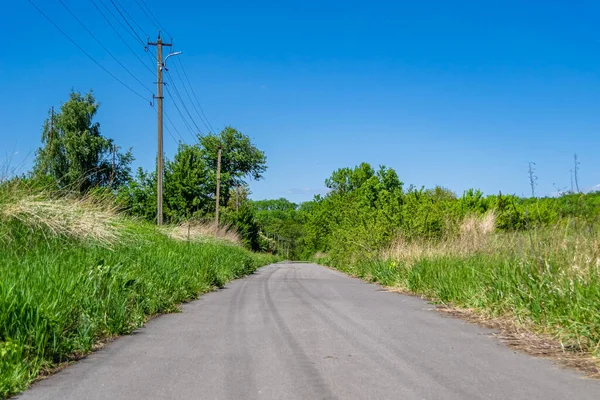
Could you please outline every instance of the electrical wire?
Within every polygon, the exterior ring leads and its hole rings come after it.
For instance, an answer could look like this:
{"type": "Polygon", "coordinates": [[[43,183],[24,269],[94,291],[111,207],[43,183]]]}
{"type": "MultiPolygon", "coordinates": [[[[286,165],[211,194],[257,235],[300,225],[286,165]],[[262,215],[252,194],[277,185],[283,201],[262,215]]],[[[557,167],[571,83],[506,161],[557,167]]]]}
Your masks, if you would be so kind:
{"type": "MultiPolygon", "coordinates": [[[[127,12],[123,7],[123,13],[121,10],[113,0],[110,0],[111,3],[135,35],[142,45],[145,45],[144,41],[141,39],[137,32],[131,25],[128,20],[123,14],[124,11],[132,20],[135,25],[138,26],[144,35],[144,31],[127,12]]],[[[148,35],[145,36],[148,37],[148,35]]]]}
{"type": "Polygon", "coordinates": [[[178,89],[176,84],[171,75],[169,71],[165,69],[167,77],[169,78],[169,80],[172,84],[174,89],[177,96],[188,116],[197,130],[198,133],[202,133],[188,109],[185,102],[182,97],[178,89]]]}
{"type": "Polygon", "coordinates": [[[148,99],[125,83],[106,68],[95,59],[76,42],[64,31],[45,13],[31,0],[28,0],[31,5],[42,15],[62,34],[74,45],[92,61],[108,74],[114,79],[130,91],[139,97],[148,102],[148,99]]]}
{"type": "Polygon", "coordinates": [[[135,0],[135,1],[149,20],[154,24],[156,28],[165,32],[168,36],[172,37],[163,27],[162,25],[155,16],[144,0],[135,0]]]}
{"type": "Polygon", "coordinates": [[[200,120],[210,133],[211,129],[211,128],[204,119],[198,110],[187,88],[187,86],[192,86],[190,85],[186,85],[185,81],[183,80],[179,71],[179,69],[176,69],[176,72],[179,79],[183,84],[183,88],[194,109],[200,120]]]}
{"type": "MultiPolygon", "coordinates": [[[[179,144],[179,142],[174,136],[168,127],[169,126],[163,125],[164,128],[176,144],[179,144]]],[[[154,104],[152,107],[156,112],[158,116],[158,111],[155,106],[154,104]]],[[[182,141],[183,141],[183,138],[181,138],[181,135],[179,135],[182,141]]],[[[164,111],[163,112],[164,114],[164,111]]]]}
{"type": "MultiPolygon", "coordinates": [[[[184,124],[187,128],[189,132],[195,140],[195,138],[194,131],[191,126],[188,122],[186,118],[184,116],[179,107],[175,101],[173,101],[173,104],[178,112],[184,124]]],[[[168,86],[166,84],[165,86],[165,90],[166,89],[168,94],[173,98],[173,97],[168,86]]]]}
{"type": "Polygon", "coordinates": [[[164,115],[168,121],[179,137],[180,137],[181,141],[185,143],[185,141],[174,123],[168,114],[164,109],[163,111],[164,115]]]}
{"type": "MultiPolygon", "coordinates": [[[[187,73],[182,60],[179,58],[177,58],[181,67],[184,76],[195,100],[201,113],[204,118],[203,121],[201,116],[201,119],[203,122],[203,124],[205,119],[205,127],[207,123],[208,125],[207,129],[208,128],[210,132],[216,133],[210,122],[206,116],[199,100],[188,77],[187,73]]],[[[198,113],[198,110],[195,111],[198,113]]],[[[193,102],[192,100],[192,104],[194,104],[193,102]]]]}
{"type": "MultiPolygon", "coordinates": [[[[156,63],[156,58],[151,48],[149,48],[145,42],[141,39],[133,27],[128,22],[127,18],[120,12],[121,18],[117,17],[113,10],[105,4],[103,0],[98,0],[102,5],[120,25],[133,39],[139,42],[144,46],[145,52],[148,56],[152,63],[156,63]],[[123,23],[122,18],[127,25],[127,26],[123,23]]],[[[117,11],[120,11],[116,6],[117,11]]]]}
{"type": "Polygon", "coordinates": [[[150,73],[154,74],[154,72],[138,55],[135,51],[127,42],[118,31],[98,6],[95,0],[90,0],[94,6],[105,20],[125,45],[144,66],[150,73]]]}
{"type": "Polygon", "coordinates": [[[102,43],[91,31],[67,6],[62,0],[58,0],[61,4],[71,15],[92,37],[120,66],[127,72],[141,85],[148,91],[153,95],[153,91],[150,89],[134,74],[102,43]]]}
{"type": "Polygon", "coordinates": [[[139,36],[131,26],[129,30],[128,28],[121,20],[121,19],[117,17],[113,11],[105,4],[103,0],[98,0],[99,2],[111,15],[120,25],[133,39],[138,41],[143,46],[146,48],[146,44],[139,36]]]}

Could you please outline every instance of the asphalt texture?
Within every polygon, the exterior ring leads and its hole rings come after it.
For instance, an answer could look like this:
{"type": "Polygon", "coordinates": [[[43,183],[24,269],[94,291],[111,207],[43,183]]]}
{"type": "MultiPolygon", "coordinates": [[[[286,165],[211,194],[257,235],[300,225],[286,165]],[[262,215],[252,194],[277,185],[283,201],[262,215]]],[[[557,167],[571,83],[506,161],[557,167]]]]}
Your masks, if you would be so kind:
{"type": "Polygon", "coordinates": [[[461,320],[442,316],[428,303],[417,298],[386,292],[376,285],[368,284],[323,267],[307,264],[277,264],[263,268],[247,278],[230,283],[227,287],[183,306],[182,313],[161,316],[133,334],[121,338],[106,347],[49,378],[35,384],[18,398],[25,399],[358,399],[600,399],[600,381],[588,379],[573,371],[562,369],[549,361],[514,352],[493,337],[492,332],[461,320]]]}

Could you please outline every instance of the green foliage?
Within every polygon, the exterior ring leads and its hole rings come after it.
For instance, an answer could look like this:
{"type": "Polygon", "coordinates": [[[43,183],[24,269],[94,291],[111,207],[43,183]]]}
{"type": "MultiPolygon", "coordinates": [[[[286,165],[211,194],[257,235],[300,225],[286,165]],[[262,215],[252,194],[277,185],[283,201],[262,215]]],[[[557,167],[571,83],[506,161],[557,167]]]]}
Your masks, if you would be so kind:
{"type": "Polygon", "coordinates": [[[390,241],[398,234],[403,218],[402,207],[404,198],[403,185],[394,170],[381,166],[377,172],[368,164],[364,163],[353,169],[345,168],[335,171],[325,183],[332,191],[324,197],[317,197],[306,217],[305,238],[306,247],[303,252],[305,257],[317,251],[324,251],[337,258],[351,259],[355,257],[371,257],[383,246],[390,241]]]}
{"type": "Polygon", "coordinates": [[[180,144],[177,152],[172,161],[167,161],[165,167],[164,187],[166,216],[173,221],[206,215],[209,211],[214,210],[214,194],[216,190],[216,182],[213,180],[205,159],[204,149],[197,145],[180,144]]]}
{"type": "MultiPolygon", "coordinates": [[[[190,219],[212,219],[215,209],[217,154],[219,145],[222,145],[221,179],[221,194],[220,205],[225,222],[235,225],[242,235],[248,248],[255,250],[259,249],[259,235],[253,211],[244,206],[249,194],[245,178],[260,179],[266,168],[266,156],[252,144],[249,137],[228,126],[218,135],[211,134],[199,137],[199,143],[192,145],[181,144],[173,159],[165,161],[164,188],[164,214],[168,222],[178,222],[190,219]],[[235,199],[237,189],[239,197],[236,205],[235,199]]],[[[118,202],[129,214],[153,221],[156,216],[156,172],[148,173],[139,169],[135,178],[120,187],[118,193],[118,202]]]]}
{"type": "Polygon", "coordinates": [[[33,175],[46,184],[59,189],[79,190],[82,194],[95,187],[102,187],[109,186],[115,188],[127,182],[130,178],[130,165],[133,160],[132,152],[121,153],[116,150],[113,140],[105,137],[100,133],[100,124],[93,121],[99,107],[91,91],[83,96],[77,92],[71,92],[69,100],[61,106],[61,110],[52,117],[48,117],[44,123],[42,137],[42,147],[37,151],[33,175]]]}
{"type": "Polygon", "coordinates": [[[377,171],[365,162],[356,167],[337,169],[325,183],[332,190],[324,197],[319,196],[305,206],[302,257],[307,258],[318,252],[326,252],[332,261],[349,262],[362,259],[369,260],[376,258],[380,251],[400,236],[407,241],[422,239],[438,240],[458,235],[461,222],[469,215],[481,215],[493,211],[496,216],[496,228],[502,231],[518,231],[556,224],[563,220],[599,221],[600,215],[600,192],[584,194],[566,194],[556,198],[522,198],[512,195],[497,195],[485,196],[480,190],[470,189],[458,197],[450,191],[441,187],[430,189],[409,187],[406,191],[394,170],[382,167],[377,171]]]}
{"type": "Polygon", "coordinates": [[[135,178],[118,188],[116,200],[118,205],[129,214],[135,216],[140,217],[148,221],[154,221],[156,218],[157,196],[156,189],[157,191],[156,172],[147,173],[140,167],[137,171],[135,178]]]}
{"type": "Polygon", "coordinates": [[[262,250],[285,255],[288,259],[299,259],[302,251],[304,236],[305,211],[296,204],[291,202],[283,198],[278,199],[254,201],[250,204],[255,211],[257,223],[261,230],[263,239],[261,245],[262,250]]]}
{"type": "Polygon", "coordinates": [[[246,202],[240,206],[238,210],[228,209],[223,215],[223,221],[235,226],[237,230],[241,235],[244,246],[249,249],[255,251],[261,251],[259,239],[259,227],[256,221],[254,209],[246,202]]]}
{"type": "Polygon", "coordinates": [[[199,143],[203,150],[203,157],[209,170],[215,175],[217,168],[217,162],[218,148],[222,147],[221,168],[221,193],[223,193],[223,204],[228,204],[231,194],[231,189],[237,186],[244,186],[248,178],[256,180],[261,179],[263,173],[267,170],[265,154],[253,145],[249,137],[237,130],[231,127],[227,127],[218,134],[211,134],[199,137],[199,143]]]}

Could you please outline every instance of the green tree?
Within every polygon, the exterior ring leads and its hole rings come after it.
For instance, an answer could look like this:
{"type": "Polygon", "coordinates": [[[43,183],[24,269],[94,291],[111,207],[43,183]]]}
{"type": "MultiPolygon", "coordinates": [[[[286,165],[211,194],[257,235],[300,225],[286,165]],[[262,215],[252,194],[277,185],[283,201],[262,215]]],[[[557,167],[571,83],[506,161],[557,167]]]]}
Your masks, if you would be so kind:
{"type": "Polygon", "coordinates": [[[167,160],[165,167],[165,177],[164,181],[165,191],[166,215],[171,219],[178,219],[204,215],[214,208],[213,201],[216,187],[214,181],[210,179],[211,175],[203,155],[203,149],[198,145],[192,145],[180,144],[177,152],[172,161],[167,160]]]}
{"type": "Polygon", "coordinates": [[[100,132],[100,124],[94,121],[99,105],[91,91],[84,95],[74,91],[70,93],[69,100],[61,106],[60,112],[54,115],[53,119],[49,116],[44,123],[42,137],[42,146],[37,150],[34,169],[34,177],[49,180],[59,188],[67,188],[77,190],[83,193],[94,187],[108,187],[115,188],[127,182],[130,178],[131,172],[130,165],[133,160],[131,151],[124,153],[118,152],[112,139],[104,137],[100,132]]]}
{"type": "Polygon", "coordinates": [[[143,218],[149,221],[156,221],[157,203],[157,181],[155,172],[150,173],[146,172],[140,167],[137,171],[136,176],[125,184],[119,187],[117,194],[117,202],[125,211],[132,215],[143,218]]]}
{"type": "Polygon", "coordinates": [[[211,180],[216,181],[217,158],[219,145],[222,149],[221,166],[221,182],[222,204],[228,204],[233,188],[238,185],[243,186],[247,184],[246,180],[249,179],[257,180],[261,179],[267,168],[265,153],[253,145],[249,137],[245,135],[241,132],[231,127],[227,127],[218,134],[211,134],[199,137],[200,144],[203,149],[203,157],[209,170],[211,171],[211,180]]]}

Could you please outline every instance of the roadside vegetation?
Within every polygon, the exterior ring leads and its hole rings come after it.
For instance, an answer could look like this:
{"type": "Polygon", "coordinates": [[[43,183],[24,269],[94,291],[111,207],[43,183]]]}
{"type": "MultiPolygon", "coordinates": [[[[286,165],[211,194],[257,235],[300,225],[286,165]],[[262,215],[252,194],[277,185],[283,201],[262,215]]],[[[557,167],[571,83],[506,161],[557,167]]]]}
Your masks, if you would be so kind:
{"type": "Polygon", "coordinates": [[[326,182],[331,192],[303,206],[305,210],[302,255],[366,280],[377,282],[401,292],[418,294],[471,317],[511,332],[535,333],[549,340],[543,342],[531,340],[529,345],[548,348],[529,349],[534,353],[562,358],[594,375],[599,376],[600,336],[600,197],[600,192],[586,193],[568,192],[553,198],[525,198],[501,194],[486,196],[476,190],[468,190],[460,197],[441,187],[430,189],[410,187],[405,189],[394,170],[383,167],[376,171],[367,163],[356,167],[337,170],[326,182]]]}
{"type": "Polygon", "coordinates": [[[254,147],[246,136],[232,128],[204,136],[192,145],[181,144],[175,158],[166,162],[165,183],[165,211],[168,224],[155,227],[156,174],[139,170],[136,178],[131,175],[132,150],[120,152],[114,141],[101,134],[99,122],[93,121],[99,105],[91,92],[85,95],[73,92],[57,114],[49,116],[42,128],[42,142],[32,170],[20,176],[0,176],[0,399],[22,391],[35,379],[85,355],[113,337],[131,332],[155,315],[178,310],[178,305],[275,261],[274,255],[257,252],[259,233],[246,193],[238,189],[237,204],[231,204],[232,187],[247,187],[245,179],[259,179],[266,168],[266,157],[254,147]],[[222,224],[214,223],[214,201],[216,149],[220,143],[223,147],[222,224]]]}

